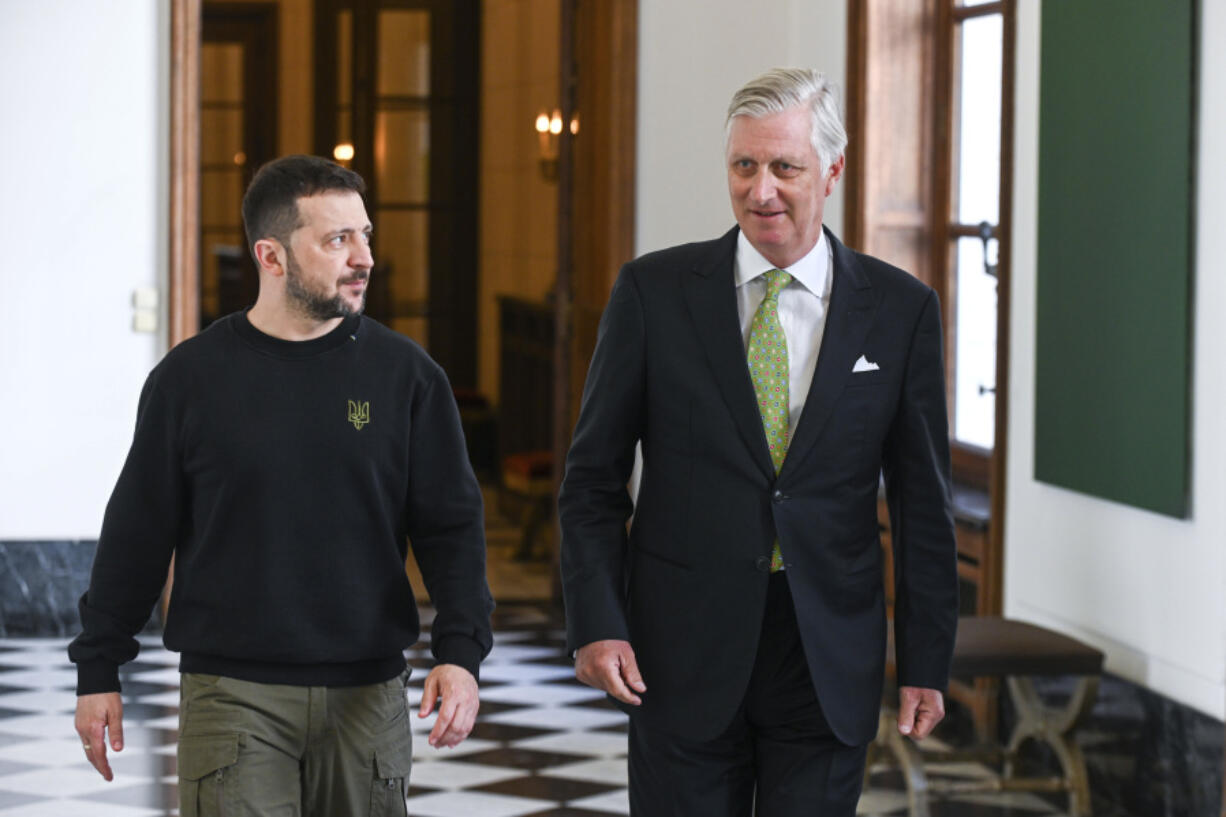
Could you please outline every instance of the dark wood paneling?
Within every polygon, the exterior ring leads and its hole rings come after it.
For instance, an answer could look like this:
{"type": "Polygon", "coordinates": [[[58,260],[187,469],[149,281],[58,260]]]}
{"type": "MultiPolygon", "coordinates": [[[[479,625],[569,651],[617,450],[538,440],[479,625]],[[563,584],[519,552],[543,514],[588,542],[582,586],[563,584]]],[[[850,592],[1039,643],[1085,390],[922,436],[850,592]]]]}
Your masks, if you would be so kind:
{"type": "Polygon", "coordinates": [[[480,106],[480,0],[437,0],[431,4],[431,38],[430,199],[438,208],[431,211],[429,226],[429,304],[428,343],[431,355],[443,366],[455,387],[477,388],[477,323],[479,207],[480,106]]]}
{"type": "MultiPolygon", "coordinates": [[[[262,2],[241,3],[207,1],[203,4],[201,40],[207,43],[234,43],[241,46],[243,55],[242,144],[246,160],[240,170],[244,190],[260,166],[276,157],[279,88],[278,79],[278,7],[276,3],[262,2]]],[[[200,314],[201,327],[224,315],[251,306],[257,298],[259,285],[258,272],[244,242],[242,251],[235,256],[224,255],[218,258],[217,273],[218,309],[216,314],[200,314]]],[[[201,249],[206,252],[209,246],[202,238],[201,249]]],[[[202,274],[207,274],[207,266],[202,264],[202,274]]],[[[213,169],[203,167],[202,175],[213,169]]],[[[200,136],[207,142],[208,133],[200,136]]]]}
{"type": "MultiPolygon", "coordinates": [[[[430,106],[430,200],[427,205],[392,203],[392,209],[422,209],[429,213],[427,248],[428,265],[427,344],[431,356],[441,364],[456,388],[477,388],[479,219],[480,91],[481,0],[317,0],[315,8],[315,152],[328,157],[337,141],[338,77],[337,14],[347,8],[353,15],[352,75],[354,170],[362,175],[368,185],[367,202],[374,218],[381,207],[373,162],[376,109],[430,106]],[[430,90],[428,100],[376,97],[378,11],[382,9],[422,9],[430,12],[430,90]]],[[[366,312],[385,323],[397,316],[387,274],[375,273],[366,312]]]]}
{"type": "Polygon", "coordinates": [[[552,305],[503,295],[499,300],[500,359],[501,396],[499,406],[499,459],[514,453],[551,450],[553,445],[552,401],[554,388],[555,314],[552,305]]]}

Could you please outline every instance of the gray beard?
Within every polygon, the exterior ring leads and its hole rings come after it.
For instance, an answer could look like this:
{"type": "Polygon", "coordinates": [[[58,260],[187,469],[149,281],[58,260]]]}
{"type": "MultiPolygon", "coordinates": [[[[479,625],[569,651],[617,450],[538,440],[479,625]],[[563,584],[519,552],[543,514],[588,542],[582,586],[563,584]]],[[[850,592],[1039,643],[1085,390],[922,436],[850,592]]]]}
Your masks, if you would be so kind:
{"type": "Polygon", "coordinates": [[[339,293],[330,296],[310,289],[304,281],[299,267],[291,252],[287,251],[286,282],[286,295],[292,307],[313,320],[324,321],[360,314],[364,308],[367,292],[363,290],[360,302],[356,308],[350,305],[339,293]]]}

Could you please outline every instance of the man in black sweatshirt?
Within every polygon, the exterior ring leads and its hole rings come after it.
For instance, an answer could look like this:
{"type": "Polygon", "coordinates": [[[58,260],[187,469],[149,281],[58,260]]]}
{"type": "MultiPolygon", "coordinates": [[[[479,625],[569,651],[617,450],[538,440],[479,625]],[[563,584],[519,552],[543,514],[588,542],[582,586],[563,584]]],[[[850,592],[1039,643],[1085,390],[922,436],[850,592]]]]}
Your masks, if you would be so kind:
{"type": "Polygon", "coordinates": [[[262,167],[243,198],[243,218],[260,275],[258,302],[175,347],[150,374],[140,399],[134,442],[105,514],[89,588],[79,603],[83,630],[68,650],[78,669],[76,726],[89,761],[110,781],[106,751],[123,747],[119,666],[138,655],[138,633],[160,595],[173,553],[174,583],[165,630],[165,646],[182,654],[179,767],[181,813],[344,815],[403,812],[411,755],[403,650],[419,638],[418,609],[403,567],[410,544],[437,612],[430,638],[437,664],[425,681],[419,717],[440,709],[428,742],[453,747],[469,735],[478,709],[477,667],[492,645],[481,495],[468,461],[454,397],[442,369],[415,343],[360,315],[373,262],[362,178],[327,160],[291,155],[262,167]]]}

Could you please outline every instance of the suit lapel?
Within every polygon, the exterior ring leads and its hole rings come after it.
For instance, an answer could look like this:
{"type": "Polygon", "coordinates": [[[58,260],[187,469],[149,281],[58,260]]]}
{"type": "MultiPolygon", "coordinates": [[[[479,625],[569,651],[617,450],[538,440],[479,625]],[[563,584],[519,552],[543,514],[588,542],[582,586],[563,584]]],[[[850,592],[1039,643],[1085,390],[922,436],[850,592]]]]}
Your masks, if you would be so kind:
{"type": "Polygon", "coordinates": [[[705,259],[701,259],[684,279],[683,287],[689,312],[705,351],[713,374],[736,426],[755,463],[773,480],[774,471],[748,370],[736,302],[733,268],[738,229],[734,228],[715,244],[715,251],[705,259]]]}
{"type": "Polygon", "coordinates": [[[834,254],[833,283],[829,311],[817,363],[802,414],[782,467],[780,478],[784,477],[800,466],[828,420],[858,357],[863,353],[863,345],[871,327],[876,308],[872,286],[853,254],[827,231],[826,236],[832,243],[834,254]]]}

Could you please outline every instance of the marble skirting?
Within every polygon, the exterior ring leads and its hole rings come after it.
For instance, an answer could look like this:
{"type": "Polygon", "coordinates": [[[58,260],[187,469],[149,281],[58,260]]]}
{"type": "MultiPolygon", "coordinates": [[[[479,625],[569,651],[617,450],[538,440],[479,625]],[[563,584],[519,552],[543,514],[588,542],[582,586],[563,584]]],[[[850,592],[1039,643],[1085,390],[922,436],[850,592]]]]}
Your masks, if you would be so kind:
{"type": "MultiPolygon", "coordinates": [[[[1117,817],[1220,817],[1222,804],[1224,723],[1122,678],[1104,674],[1095,705],[1084,727],[1080,729],[1078,742],[1085,756],[1092,789],[1093,814],[1117,817]]],[[[1043,698],[1053,701],[1067,699],[1075,683],[1073,679],[1036,679],[1036,685],[1043,698]]],[[[1029,744],[1022,748],[1026,764],[1053,771],[1059,768],[1054,756],[1029,744]]],[[[1002,696],[1002,724],[1007,730],[1014,721],[1006,694],[1002,696]]]]}
{"type": "Polygon", "coordinates": [[[31,636],[44,637],[76,635],[80,628],[77,603],[87,586],[97,542],[93,540],[59,541],[24,541],[0,540],[0,638],[31,636]]]}

